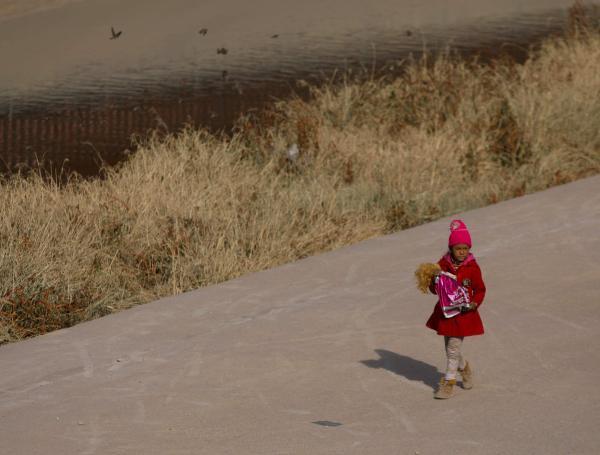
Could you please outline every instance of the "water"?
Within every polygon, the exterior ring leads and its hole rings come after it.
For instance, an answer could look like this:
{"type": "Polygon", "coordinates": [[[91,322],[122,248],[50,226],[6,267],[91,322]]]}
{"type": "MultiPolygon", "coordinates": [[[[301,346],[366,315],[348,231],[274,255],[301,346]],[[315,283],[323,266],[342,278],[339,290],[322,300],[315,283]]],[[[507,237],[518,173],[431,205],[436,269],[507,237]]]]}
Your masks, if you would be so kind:
{"type": "Polygon", "coordinates": [[[541,37],[560,31],[565,25],[567,0],[530,0],[525,7],[519,1],[417,1],[381,0],[367,4],[358,0],[285,1],[263,0],[248,3],[237,0],[204,1],[176,0],[169,2],[90,0],[73,2],[54,0],[64,6],[0,21],[0,61],[4,62],[0,76],[0,154],[4,168],[10,170],[40,162],[45,166],[60,166],[86,174],[95,174],[102,163],[112,164],[123,158],[123,150],[131,146],[131,134],[143,135],[151,128],[172,132],[187,124],[215,129],[230,126],[239,113],[294,91],[296,79],[317,79],[336,70],[383,67],[426,48],[434,51],[449,46],[466,53],[477,51],[491,54],[503,51],[522,57],[527,46],[541,37]],[[111,26],[124,32],[118,39],[109,40],[111,26]],[[217,54],[217,48],[227,48],[227,54],[217,54]],[[205,26],[208,30],[205,36],[197,32],[205,26]]]}

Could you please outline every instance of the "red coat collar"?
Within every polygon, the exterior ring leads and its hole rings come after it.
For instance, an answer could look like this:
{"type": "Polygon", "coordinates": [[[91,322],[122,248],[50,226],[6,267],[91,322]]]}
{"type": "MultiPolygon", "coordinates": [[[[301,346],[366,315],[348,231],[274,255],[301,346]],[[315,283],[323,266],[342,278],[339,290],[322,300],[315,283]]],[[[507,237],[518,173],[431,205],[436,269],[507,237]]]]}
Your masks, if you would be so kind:
{"type": "Polygon", "coordinates": [[[475,258],[473,254],[469,253],[467,257],[460,265],[456,266],[455,265],[453,261],[450,253],[446,253],[443,257],[442,259],[446,261],[450,266],[456,269],[457,269],[470,263],[471,262],[475,262],[475,258]]]}

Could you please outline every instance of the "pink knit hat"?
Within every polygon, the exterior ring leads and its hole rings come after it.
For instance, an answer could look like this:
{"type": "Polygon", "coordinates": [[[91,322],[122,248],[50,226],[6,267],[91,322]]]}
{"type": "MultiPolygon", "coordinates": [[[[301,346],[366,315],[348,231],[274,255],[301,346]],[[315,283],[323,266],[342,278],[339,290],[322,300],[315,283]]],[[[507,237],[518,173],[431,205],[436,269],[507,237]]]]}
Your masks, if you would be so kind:
{"type": "Polygon", "coordinates": [[[462,220],[453,220],[450,225],[450,234],[448,244],[449,247],[459,244],[465,244],[471,247],[472,245],[471,237],[466,225],[462,220]]]}

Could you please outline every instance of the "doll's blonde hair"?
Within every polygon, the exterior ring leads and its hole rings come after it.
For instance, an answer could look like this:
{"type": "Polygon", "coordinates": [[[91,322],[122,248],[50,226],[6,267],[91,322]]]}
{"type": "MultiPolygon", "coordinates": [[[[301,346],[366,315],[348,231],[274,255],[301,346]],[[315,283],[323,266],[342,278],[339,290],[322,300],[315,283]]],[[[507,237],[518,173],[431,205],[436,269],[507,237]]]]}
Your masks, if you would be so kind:
{"type": "Polygon", "coordinates": [[[429,287],[432,279],[435,275],[441,271],[441,267],[437,264],[433,263],[422,263],[415,271],[415,275],[417,283],[417,288],[424,293],[428,293],[429,287]]]}

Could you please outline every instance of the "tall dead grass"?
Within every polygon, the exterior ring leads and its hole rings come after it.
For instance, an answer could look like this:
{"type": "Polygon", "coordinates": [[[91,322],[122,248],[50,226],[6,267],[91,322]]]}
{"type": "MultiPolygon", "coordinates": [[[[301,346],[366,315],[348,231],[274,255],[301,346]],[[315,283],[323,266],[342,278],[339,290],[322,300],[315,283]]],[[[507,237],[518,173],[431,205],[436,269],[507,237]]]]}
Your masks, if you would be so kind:
{"type": "Polygon", "coordinates": [[[281,102],[260,118],[241,118],[236,134],[226,139],[193,129],[145,144],[121,167],[107,170],[106,179],[90,181],[74,179],[61,187],[37,177],[13,177],[2,182],[0,192],[0,344],[57,329],[164,296],[207,285],[376,236],[600,172],[600,33],[580,30],[565,38],[549,40],[522,66],[503,59],[488,66],[447,56],[410,62],[404,76],[392,81],[380,79],[314,87],[312,101],[295,99],[281,102]],[[300,146],[297,159],[285,154],[292,142],[300,146]]]}

